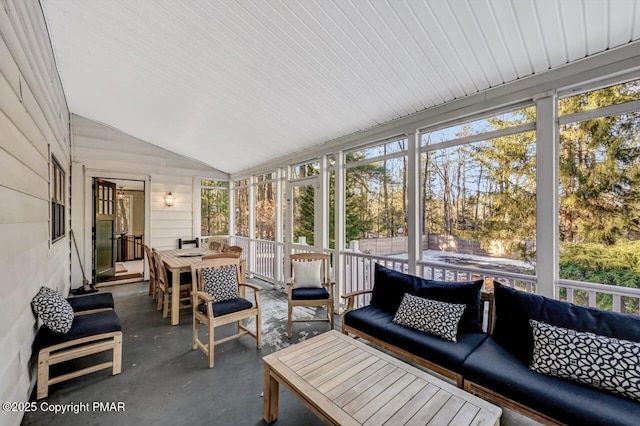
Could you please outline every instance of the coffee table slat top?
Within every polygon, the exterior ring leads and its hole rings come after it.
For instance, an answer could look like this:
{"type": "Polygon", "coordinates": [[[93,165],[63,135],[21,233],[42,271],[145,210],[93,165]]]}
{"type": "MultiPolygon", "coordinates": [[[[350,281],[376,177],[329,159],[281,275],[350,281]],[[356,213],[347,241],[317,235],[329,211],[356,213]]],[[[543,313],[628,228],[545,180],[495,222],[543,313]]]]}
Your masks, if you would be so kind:
{"type": "Polygon", "coordinates": [[[345,425],[408,425],[415,424],[486,425],[498,424],[502,412],[500,408],[404,362],[365,344],[333,330],[264,357],[265,369],[272,378],[283,384],[326,423],[345,425]]]}

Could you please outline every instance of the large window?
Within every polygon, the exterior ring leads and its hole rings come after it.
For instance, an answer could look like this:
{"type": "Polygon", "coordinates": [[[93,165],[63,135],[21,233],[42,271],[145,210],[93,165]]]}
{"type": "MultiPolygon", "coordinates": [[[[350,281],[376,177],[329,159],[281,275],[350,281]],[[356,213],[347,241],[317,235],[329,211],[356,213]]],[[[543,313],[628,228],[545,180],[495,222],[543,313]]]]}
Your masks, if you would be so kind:
{"type": "Polygon", "coordinates": [[[244,179],[235,182],[234,201],[235,199],[235,226],[234,235],[245,237],[249,237],[249,183],[248,179],[244,179]]]}
{"type": "Polygon", "coordinates": [[[255,216],[256,227],[255,232],[255,239],[275,241],[276,210],[277,204],[276,193],[275,172],[256,176],[255,199],[256,197],[255,216]]]}
{"type": "MultiPolygon", "coordinates": [[[[564,98],[559,101],[560,142],[559,187],[559,205],[560,278],[622,286],[640,288],[640,107],[637,101],[640,97],[640,81],[634,81],[564,98]]],[[[597,306],[611,310],[611,295],[598,294],[597,306]]],[[[623,300],[621,308],[623,312],[638,312],[637,301],[623,300]]],[[[576,303],[585,304],[589,294],[583,291],[574,295],[576,303]]]]}
{"type": "Polygon", "coordinates": [[[206,180],[201,180],[201,236],[225,235],[229,233],[229,183],[224,181],[206,180]]]}
{"type": "Polygon", "coordinates": [[[52,155],[51,167],[52,165],[51,176],[51,238],[53,242],[61,238],[65,235],[65,174],[63,169],[59,162],[52,155]]]}
{"type": "Polygon", "coordinates": [[[422,216],[422,259],[478,267],[500,268],[523,273],[530,271],[535,260],[536,216],[536,165],[535,108],[527,108],[423,134],[421,162],[422,216]]]}
{"type": "Polygon", "coordinates": [[[345,154],[346,170],[346,218],[346,241],[358,241],[360,250],[367,253],[382,255],[402,254],[407,252],[406,236],[407,228],[407,138],[403,138],[384,143],[351,151],[345,154]]]}

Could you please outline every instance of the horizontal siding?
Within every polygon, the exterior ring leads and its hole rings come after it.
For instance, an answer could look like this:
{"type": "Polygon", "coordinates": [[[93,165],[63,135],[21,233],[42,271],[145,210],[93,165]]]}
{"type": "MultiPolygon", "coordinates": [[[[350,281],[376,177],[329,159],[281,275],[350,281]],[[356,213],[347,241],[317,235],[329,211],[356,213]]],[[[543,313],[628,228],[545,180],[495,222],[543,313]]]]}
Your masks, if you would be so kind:
{"type": "MultiPolygon", "coordinates": [[[[70,246],[68,238],[63,238],[54,244],[50,242],[49,209],[50,151],[59,159],[68,179],[70,158],[69,115],[49,42],[47,29],[37,0],[3,0],[9,7],[0,7],[0,136],[0,196],[3,200],[0,210],[0,268],[4,277],[0,282],[0,323],[4,324],[0,333],[0,400],[17,402],[27,401],[35,383],[31,350],[38,323],[29,303],[41,286],[49,286],[67,295],[70,281],[70,246]]],[[[18,425],[23,414],[1,412],[0,425],[18,425]]]]}
{"type": "MultiPolygon", "coordinates": [[[[194,177],[228,179],[227,175],[193,160],[178,155],[126,134],[108,126],[78,116],[72,115],[73,161],[84,166],[85,172],[93,176],[99,176],[101,172],[115,179],[121,172],[124,178],[129,175],[144,175],[151,183],[149,191],[150,215],[150,235],[145,236],[147,244],[156,249],[175,249],[179,238],[192,238],[194,217],[193,210],[193,185],[194,177]],[[171,208],[165,205],[164,198],[169,191],[175,196],[175,204],[171,208]]],[[[74,206],[89,208],[91,200],[82,200],[81,204],[74,201],[74,206]]],[[[90,223],[83,223],[79,225],[89,229],[90,223]]],[[[85,252],[85,258],[91,259],[91,254],[85,252]]]]}

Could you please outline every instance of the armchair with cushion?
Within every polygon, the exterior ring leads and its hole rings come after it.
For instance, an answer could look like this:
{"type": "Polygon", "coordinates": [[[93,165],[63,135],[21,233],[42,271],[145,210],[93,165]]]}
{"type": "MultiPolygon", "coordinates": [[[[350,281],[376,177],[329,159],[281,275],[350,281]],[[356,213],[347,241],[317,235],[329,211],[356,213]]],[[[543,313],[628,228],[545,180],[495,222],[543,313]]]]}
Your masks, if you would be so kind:
{"type": "Polygon", "coordinates": [[[292,337],[292,322],[327,321],[330,323],[330,329],[334,329],[334,317],[333,313],[334,295],[334,284],[330,277],[330,260],[329,255],[316,253],[300,253],[290,255],[290,274],[291,278],[288,283],[288,338],[292,337]],[[327,318],[297,320],[293,318],[293,308],[297,306],[322,306],[326,307],[327,313],[327,318]]]}
{"type": "Polygon", "coordinates": [[[222,257],[204,260],[191,266],[192,275],[193,337],[193,350],[200,348],[207,356],[210,368],[214,367],[214,345],[238,338],[246,334],[252,335],[256,339],[257,349],[261,349],[261,316],[259,296],[260,287],[242,282],[241,275],[241,261],[236,257],[222,257]],[[237,333],[218,340],[213,339],[215,327],[237,322],[237,333]],[[242,324],[242,320],[256,317],[256,330],[252,331],[242,324]],[[206,325],[208,332],[206,343],[201,341],[198,334],[200,324],[206,325]],[[253,290],[253,301],[246,299],[246,288],[253,290]]]}

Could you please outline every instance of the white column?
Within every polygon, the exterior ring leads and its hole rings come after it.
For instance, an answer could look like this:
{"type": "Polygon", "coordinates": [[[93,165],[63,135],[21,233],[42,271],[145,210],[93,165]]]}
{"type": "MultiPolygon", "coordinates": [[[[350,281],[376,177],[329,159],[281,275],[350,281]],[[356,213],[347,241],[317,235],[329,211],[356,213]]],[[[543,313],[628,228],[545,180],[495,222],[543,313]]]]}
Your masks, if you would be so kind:
{"type": "Polygon", "coordinates": [[[559,241],[558,237],[559,229],[558,216],[559,212],[558,193],[559,177],[558,173],[559,163],[559,139],[557,123],[557,95],[553,93],[546,93],[534,98],[537,110],[536,117],[536,162],[537,166],[536,189],[536,219],[537,285],[537,293],[547,297],[555,297],[555,284],[559,278],[559,241]]]}
{"type": "MultiPolygon", "coordinates": [[[[256,228],[255,222],[256,220],[256,216],[255,211],[256,207],[255,192],[255,184],[256,180],[254,175],[251,175],[249,179],[249,185],[248,189],[249,195],[249,208],[248,221],[249,235],[248,252],[246,257],[247,265],[247,272],[253,271],[254,251],[254,246],[253,241],[255,240],[256,228]]],[[[251,277],[253,275],[248,275],[251,277]]]]}
{"type": "Polygon", "coordinates": [[[282,168],[278,168],[276,171],[276,216],[275,220],[276,224],[275,230],[274,253],[274,288],[284,288],[284,276],[281,274],[284,254],[283,250],[284,236],[284,230],[283,215],[284,211],[283,200],[283,186],[284,172],[282,168]]]}
{"type": "Polygon", "coordinates": [[[407,173],[408,220],[406,233],[408,237],[408,274],[417,275],[417,261],[421,259],[422,255],[421,246],[422,237],[421,233],[420,200],[420,133],[416,130],[414,133],[407,136],[408,142],[408,150],[407,173]]]}
{"type": "Polygon", "coordinates": [[[345,195],[345,158],[343,150],[335,153],[335,168],[334,172],[335,180],[334,184],[335,198],[334,227],[335,249],[333,259],[333,271],[335,283],[335,294],[334,307],[340,308],[341,295],[345,293],[345,282],[344,259],[342,254],[345,249],[345,210],[346,206],[345,195]]]}
{"type": "Polygon", "coordinates": [[[327,156],[322,156],[319,160],[320,169],[319,172],[319,188],[315,189],[314,206],[315,213],[314,236],[314,245],[322,251],[329,247],[329,217],[328,213],[329,197],[329,175],[328,160],[327,156]]]}

